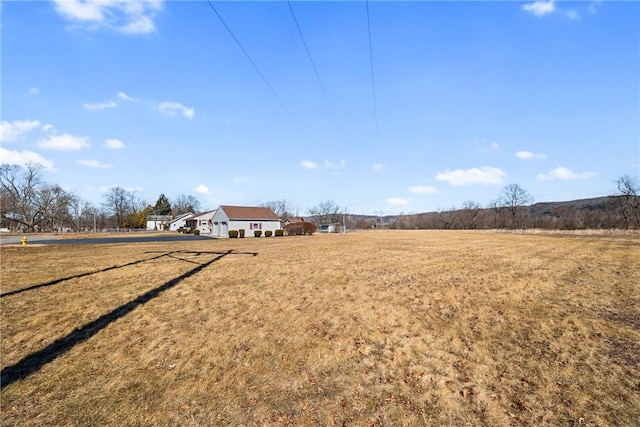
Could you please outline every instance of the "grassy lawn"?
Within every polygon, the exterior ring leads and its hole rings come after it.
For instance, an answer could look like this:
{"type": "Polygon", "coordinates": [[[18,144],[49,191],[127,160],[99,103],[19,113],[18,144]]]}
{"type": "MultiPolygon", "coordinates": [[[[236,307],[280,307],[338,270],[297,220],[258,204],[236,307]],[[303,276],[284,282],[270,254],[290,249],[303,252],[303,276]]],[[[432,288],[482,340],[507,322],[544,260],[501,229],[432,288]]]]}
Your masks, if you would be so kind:
{"type": "Polygon", "coordinates": [[[640,240],[637,235],[533,235],[483,232],[383,231],[348,234],[236,239],[166,243],[3,247],[1,251],[1,287],[2,425],[122,425],[135,426],[270,425],[503,426],[507,425],[590,426],[640,426],[640,240]]]}

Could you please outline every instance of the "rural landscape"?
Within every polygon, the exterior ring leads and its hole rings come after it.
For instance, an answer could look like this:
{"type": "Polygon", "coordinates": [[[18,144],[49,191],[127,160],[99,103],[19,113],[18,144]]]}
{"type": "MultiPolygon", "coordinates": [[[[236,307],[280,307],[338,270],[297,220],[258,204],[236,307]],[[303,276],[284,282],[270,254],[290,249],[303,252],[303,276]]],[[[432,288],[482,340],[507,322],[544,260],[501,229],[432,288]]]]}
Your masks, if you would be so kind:
{"type": "Polygon", "coordinates": [[[0,425],[8,427],[150,427],[640,427],[640,2],[591,0],[435,1],[44,0],[0,2],[0,425]]]}
{"type": "Polygon", "coordinates": [[[3,246],[2,251],[2,425],[136,425],[140,426],[263,425],[388,425],[460,426],[465,425],[638,426],[640,422],[640,240],[636,231],[582,232],[413,231],[381,230],[349,233],[261,239],[213,239],[168,243],[3,246]]]}

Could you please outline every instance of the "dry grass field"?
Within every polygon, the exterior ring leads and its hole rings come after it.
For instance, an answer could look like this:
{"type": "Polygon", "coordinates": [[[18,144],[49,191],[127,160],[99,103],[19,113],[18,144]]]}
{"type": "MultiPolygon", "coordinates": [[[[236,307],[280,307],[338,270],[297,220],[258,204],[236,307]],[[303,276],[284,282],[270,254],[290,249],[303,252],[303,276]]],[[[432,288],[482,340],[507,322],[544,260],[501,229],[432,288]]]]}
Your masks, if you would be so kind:
{"type": "Polygon", "coordinates": [[[133,244],[3,247],[1,251],[2,425],[253,426],[383,426],[640,426],[640,239],[638,235],[543,235],[482,232],[384,231],[337,235],[133,244]]]}

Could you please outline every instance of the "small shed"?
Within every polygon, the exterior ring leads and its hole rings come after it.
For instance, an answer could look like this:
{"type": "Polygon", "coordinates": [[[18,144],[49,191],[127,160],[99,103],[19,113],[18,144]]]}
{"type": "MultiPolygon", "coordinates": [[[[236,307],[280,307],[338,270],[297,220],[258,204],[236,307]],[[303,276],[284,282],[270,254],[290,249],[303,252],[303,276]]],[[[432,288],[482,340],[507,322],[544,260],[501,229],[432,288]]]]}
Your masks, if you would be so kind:
{"type": "Polygon", "coordinates": [[[339,223],[332,223],[330,224],[325,224],[320,226],[319,231],[322,233],[339,233],[343,232],[343,225],[339,223]]]}

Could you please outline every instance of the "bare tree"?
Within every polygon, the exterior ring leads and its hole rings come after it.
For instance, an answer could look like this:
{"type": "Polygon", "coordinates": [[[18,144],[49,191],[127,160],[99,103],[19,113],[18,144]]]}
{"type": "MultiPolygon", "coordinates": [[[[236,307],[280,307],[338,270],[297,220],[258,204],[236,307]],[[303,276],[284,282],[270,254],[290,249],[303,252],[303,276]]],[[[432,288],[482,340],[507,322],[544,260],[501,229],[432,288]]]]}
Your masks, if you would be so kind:
{"type": "Polygon", "coordinates": [[[119,229],[124,225],[126,217],[133,212],[133,208],[131,204],[132,197],[131,193],[121,187],[117,186],[112,188],[103,196],[105,200],[103,204],[103,207],[107,214],[113,217],[116,223],[116,227],[119,229]]]}
{"type": "Polygon", "coordinates": [[[621,201],[621,211],[627,227],[640,228],[640,184],[637,179],[628,175],[624,175],[617,178],[617,187],[620,195],[622,196],[621,201]]]}
{"type": "Polygon", "coordinates": [[[192,196],[188,195],[180,194],[175,200],[172,204],[172,215],[177,216],[186,213],[197,213],[201,210],[199,200],[192,196]]]}
{"type": "Polygon", "coordinates": [[[72,226],[76,231],[87,230],[94,230],[97,226],[97,221],[100,216],[97,208],[90,203],[83,200],[78,197],[73,197],[70,202],[69,207],[69,211],[72,222],[72,226]]]}
{"type": "Polygon", "coordinates": [[[285,199],[275,201],[270,201],[263,204],[264,207],[268,207],[275,213],[284,221],[290,218],[294,217],[294,214],[290,212],[290,207],[288,201],[285,199]]]}
{"type": "Polygon", "coordinates": [[[524,218],[522,218],[521,224],[518,224],[518,213],[522,213],[522,207],[532,202],[533,198],[529,193],[517,184],[509,184],[503,188],[499,199],[501,204],[508,209],[511,215],[511,227],[516,230],[520,226],[524,229],[524,218]]]}
{"type": "Polygon", "coordinates": [[[336,223],[342,223],[342,218],[345,213],[346,215],[346,210],[341,207],[331,199],[322,202],[318,205],[308,209],[310,215],[313,217],[316,224],[320,225],[336,223]]]}
{"type": "Polygon", "coordinates": [[[44,185],[38,191],[36,197],[37,203],[40,207],[43,217],[42,225],[44,229],[58,231],[62,231],[72,223],[72,218],[70,212],[72,201],[75,196],[68,192],[55,183],[54,185],[44,185]]]}
{"type": "Polygon", "coordinates": [[[464,228],[469,229],[473,229],[478,228],[477,220],[481,207],[479,202],[472,200],[468,200],[463,203],[462,208],[462,213],[464,228]]]}
{"type": "Polygon", "coordinates": [[[12,165],[4,164],[0,165],[0,181],[2,202],[0,212],[3,218],[17,224],[28,231],[34,231],[37,225],[45,219],[43,212],[38,199],[38,192],[45,185],[42,180],[41,174],[44,167],[41,165],[33,163],[29,163],[23,168],[17,165],[12,165]]]}

